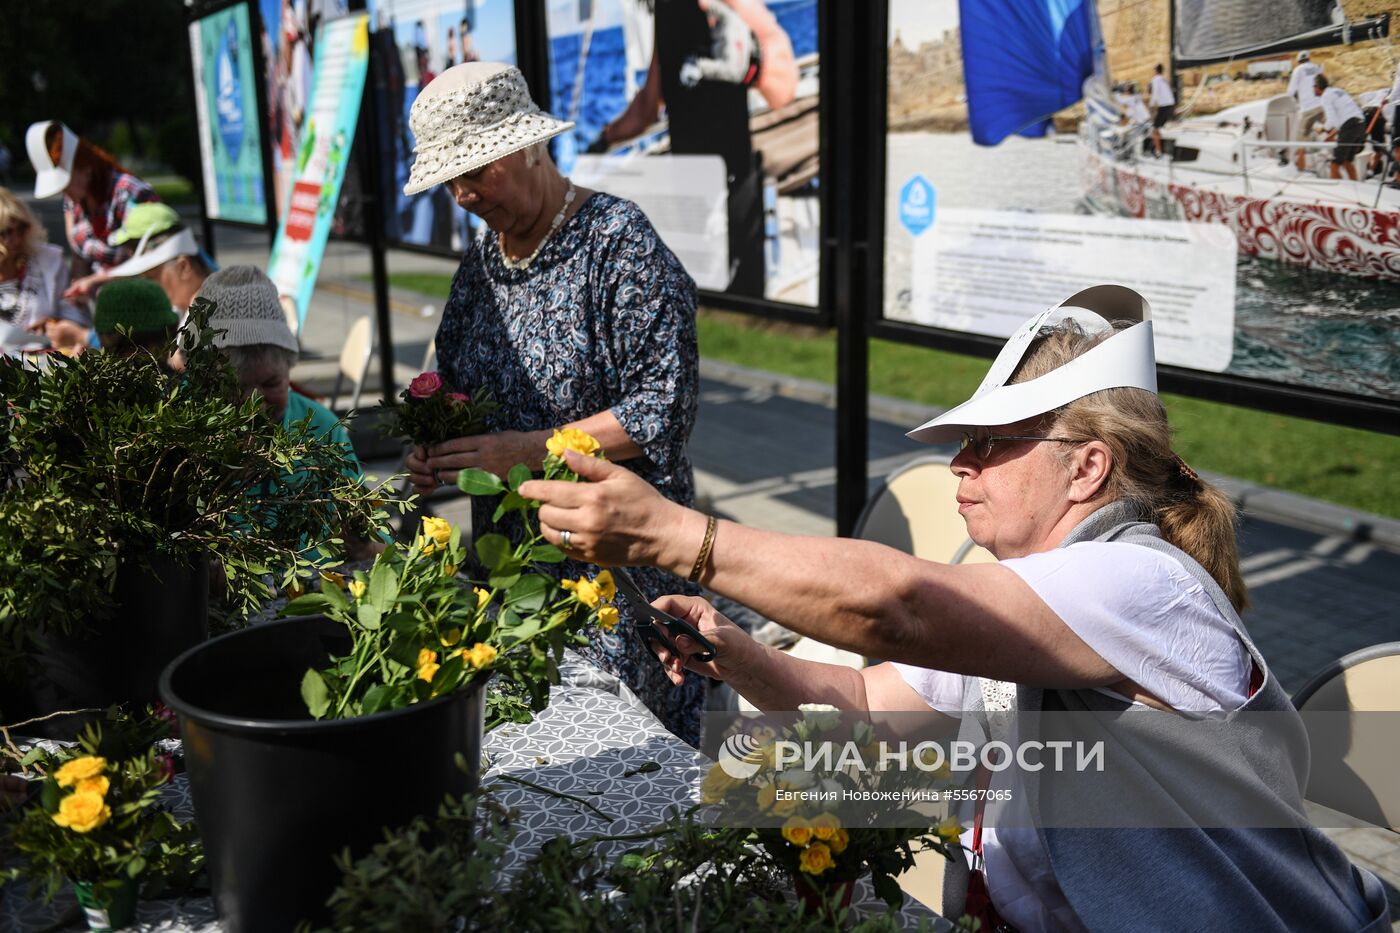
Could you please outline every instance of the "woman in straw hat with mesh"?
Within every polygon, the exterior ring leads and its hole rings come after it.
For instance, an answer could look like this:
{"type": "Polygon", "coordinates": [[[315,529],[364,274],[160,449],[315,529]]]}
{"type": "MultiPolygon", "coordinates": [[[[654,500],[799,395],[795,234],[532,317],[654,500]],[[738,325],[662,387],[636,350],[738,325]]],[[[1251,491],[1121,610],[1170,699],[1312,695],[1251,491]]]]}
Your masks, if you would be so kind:
{"type": "Polygon", "coordinates": [[[992,801],[965,815],[962,843],[974,856],[947,866],[942,911],[954,919],[967,910],[988,928],[1029,931],[1162,930],[1389,931],[1385,894],[1375,877],[1356,868],[1308,819],[1301,802],[1309,771],[1307,740],[1297,713],[1239,619],[1247,600],[1236,548],[1233,505],[1172,451],[1170,429],[1157,390],[1148,302],[1125,287],[1088,288],[1017,329],[970,400],[911,432],[921,442],[962,444],[950,467],[960,481],[956,503],[971,538],[998,558],[998,564],[950,565],[923,560],[874,542],[786,535],[714,520],[667,502],[612,465],[570,455],[570,464],[591,483],[523,483],[520,494],[542,501],[541,526],[550,541],[568,533],[576,553],[603,564],[644,562],[675,569],[699,564],[704,584],[811,638],[888,661],[859,670],[798,659],[756,643],[700,598],[667,596],[655,605],[693,624],[716,647],[712,661],[699,661],[695,641],[682,634],[658,653],[676,676],[685,669],[724,679],[761,710],[794,710],[803,702],[904,715],[873,718],[880,725],[1015,751],[1014,756],[959,771],[967,793],[992,801]],[[1055,768],[1033,743],[1067,734],[1107,745],[1098,769],[1055,768]]]}
{"type": "MultiPolygon", "coordinates": [[[[598,439],[609,459],[634,472],[673,502],[689,506],[695,493],[686,447],[697,409],[698,363],[694,283],[635,203],[578,187],[556,170],[546,141],[573,126],[538,110],[519,71],[510,65],[472,62],[445,70],[417,96],[409,116],[417,146],[406,195],[444,183],[458,204],[484,221],[483,233],[466,246],[435,341],[442,375],[453,389],[467,393],[489,389],[501,405],[486,434],[460,438],[413,452],[407,464],[420,494],[454,481],[460,469],[479,468],[504,476],[516,462],[540,469],[553,430],[576,427],[598,439]]],[[[623,625],[610,632],[594,631],[584,654],[620,678],[680,737],[697,744],[705,681],[692,673],[676,691],[658,664],[623,625]]],[[[656,569],[637,575],[648,596],[687,591],[685,581],[656,569]]],[[[515,530],[492,522],[492,506],[473,507],[473,533],[515,530]]],[[[595,570],[572,560],[556,566],[558,574],[575,577],[595,570]]]]}

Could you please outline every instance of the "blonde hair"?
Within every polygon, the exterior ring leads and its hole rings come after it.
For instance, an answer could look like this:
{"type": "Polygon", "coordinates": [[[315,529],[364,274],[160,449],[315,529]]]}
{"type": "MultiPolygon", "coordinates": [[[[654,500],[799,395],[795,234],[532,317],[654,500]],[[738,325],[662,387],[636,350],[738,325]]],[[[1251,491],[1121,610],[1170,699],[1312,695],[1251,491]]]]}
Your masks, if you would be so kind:
{"type": "MultiPolygon", "coordinates": [[[[47,240],[46,232],[36,220],[25,203],[21,200],[8,188],[0,187],[0,230],[14,223],[26,225],[27,229],[21,247],[21,256],[33,256],[37,251],[39,246],[47,240]]],[[[4,257],[4,247],[0,244],[0,258],[4,257]]]]}
{"type": "MultiPolygon", "coordinates": [[[[1121,500],[1135,502],[1146,511],[1168,541],[1196,560],[1217,582],[1238,612],[1248,606],[1248,594],[1239,565],[1234,504],[1222,491],[1201,479],[1172,449],[1171,431],[1164,407],[1156,394],[1137,388],[1122,387],[1103,390],[1087,395],[1043,416],[1048,432],[1078,440],[1101,440],[1112,453],[1110,475],[1097,494],[1107,502],[1121,500]]],[[[1036,338],[1010,382],[1024,382],[1039,377],[1082,355],[1113,332],[1090,334],[1071,319],[1044,331],[1036,338]]],[[[1071,448],[1059,447],[1061,457],[1068,459],[1071,448]]],[[[1130,326],[1132,322],[1115,322],[1115,330],[1130,326]]]]}

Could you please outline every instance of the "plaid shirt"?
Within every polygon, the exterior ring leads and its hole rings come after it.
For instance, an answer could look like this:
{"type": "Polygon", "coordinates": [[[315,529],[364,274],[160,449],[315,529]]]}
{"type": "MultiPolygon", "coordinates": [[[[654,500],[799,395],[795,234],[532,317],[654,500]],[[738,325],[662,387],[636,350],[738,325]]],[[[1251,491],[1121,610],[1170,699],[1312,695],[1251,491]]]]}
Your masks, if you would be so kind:
{"type": "Polygon", "coordinates": [[[106,239],[123,224],[128,206],[143,202],[160,200],[148,183],[132,175],[124,173],[115,173],[112,189],[107,201],[105,213],[89,217],[80,203],[64,195],[64,213],[71,219],[69,242],[75,253],[92,264],[94,272],[103,272],[128,258],[133,250],[133,245],[110,246],[106,239]]]}

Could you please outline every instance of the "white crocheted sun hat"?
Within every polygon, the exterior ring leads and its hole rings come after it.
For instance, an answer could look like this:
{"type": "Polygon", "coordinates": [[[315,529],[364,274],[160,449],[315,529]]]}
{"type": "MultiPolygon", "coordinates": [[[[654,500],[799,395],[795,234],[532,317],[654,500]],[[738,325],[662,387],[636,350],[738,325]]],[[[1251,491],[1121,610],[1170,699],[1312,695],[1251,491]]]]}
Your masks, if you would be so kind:
{"type": "Polygon", "coordinates": [[[521,72],[514,66],[498,63],[471,62],[454,66],[439,74],[415,99],[408,118],[415,140],[415,160],[403,192],[410,196],[572,129],[575,123],[561,121],[540,110],[534,102],[521,72]]]}

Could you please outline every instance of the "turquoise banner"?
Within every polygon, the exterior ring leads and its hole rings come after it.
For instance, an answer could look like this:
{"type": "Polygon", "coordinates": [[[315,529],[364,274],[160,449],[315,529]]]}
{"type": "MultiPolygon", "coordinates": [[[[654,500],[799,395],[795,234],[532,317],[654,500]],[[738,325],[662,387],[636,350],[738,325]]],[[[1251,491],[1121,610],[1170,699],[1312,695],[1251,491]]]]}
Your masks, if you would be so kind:
{"type": "Polygon", "coordinates": [[[355,134],[368,68],[368,16],[360,14],[325,22],[318,30],[313,78],[307,119],[302,131],[289,198],[284,208],[269,262],[269,275],[277,286],[293,328],[299,332],[309,306],[355,134]]]}
{"type": "Polygon", "coordinates": [[[197,85],[197,108],[207,214],[209,218],[263,225],[268,223],[249,11],[246,4],[238,4],[201,19],[190,25],[191,54],[197,85]]]}

